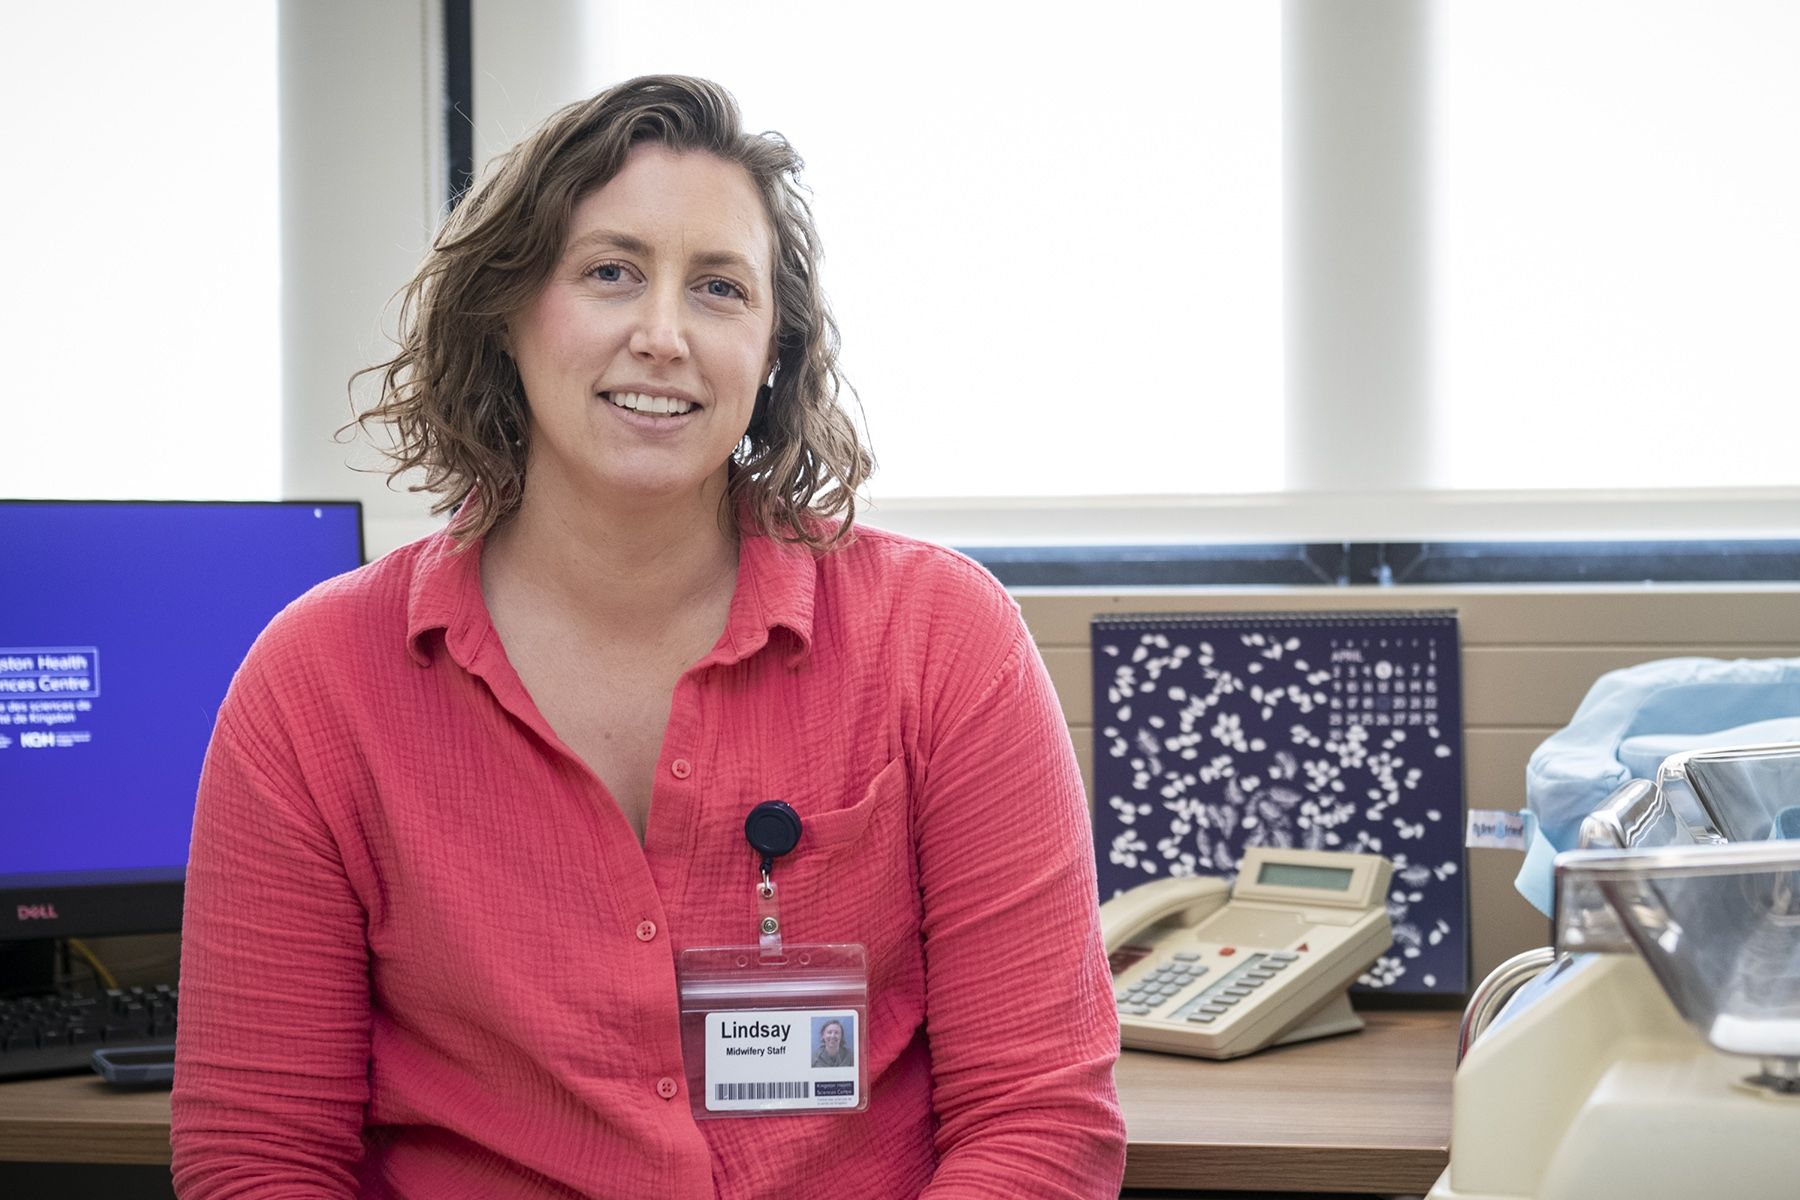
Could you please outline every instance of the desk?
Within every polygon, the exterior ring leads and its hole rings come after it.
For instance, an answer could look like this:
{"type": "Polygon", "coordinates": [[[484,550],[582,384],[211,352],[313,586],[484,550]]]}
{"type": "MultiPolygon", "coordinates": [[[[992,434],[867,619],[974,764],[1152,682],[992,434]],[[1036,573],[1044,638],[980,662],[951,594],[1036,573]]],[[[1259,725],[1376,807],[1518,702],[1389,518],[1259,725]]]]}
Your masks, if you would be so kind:
{"type": "MultiPolygon", "coordinates": [[[[1367,1012],[1364,1032],[1271,1050],[1245,1059],[1214,1063],[1132,1051],[1123,1053],[1116,1074],[1130,1141],[1125,1180],[1128,1189],[1424,1193],[1446,1165],[1458,1013],[1367,1012]]],[[[167,1092],[115,1092],[91,1075],[0,1084],[0,1161],[167,1164],[170,1099],[167,1092]]]]}
{"type": "Polygon", "coordinates": [[[0,1084],[0,1162],[46,1162],[167,1165],[169,1161],[170,1100],[168,1090],[118,1091],[91,1073],[0,1084]]]}
{"type": "Polygon", "coordinates": [[[1361,1033],[1276,1048],[1236,1061],[1206,1062],[1136,1051],[1124,1052],[1115,1073],[1129,1138],[1125,1185],[1129,1189],[1185,1189],[1219,1191],[1425,1193],[1447,1165],[1458,1013],[1442,1011],[1364,1011],[1367,1026],[1361,1033]]]}

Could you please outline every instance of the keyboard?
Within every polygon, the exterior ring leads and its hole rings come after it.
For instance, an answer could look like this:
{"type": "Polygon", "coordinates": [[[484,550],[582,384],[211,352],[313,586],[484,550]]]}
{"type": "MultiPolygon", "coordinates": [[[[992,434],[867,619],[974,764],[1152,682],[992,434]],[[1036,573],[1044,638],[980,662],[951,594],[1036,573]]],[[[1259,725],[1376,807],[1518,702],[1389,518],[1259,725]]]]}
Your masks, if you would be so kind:
{"type": "Polygon", "coordinates": [[[123,1048],[172,1043],[175,1035],[178,991],[171,985],[83,993],[47,994],[0,999],[0,1080],[42,1075],[90,1072],[92,1052],[101,1048],[123,1048]]]}

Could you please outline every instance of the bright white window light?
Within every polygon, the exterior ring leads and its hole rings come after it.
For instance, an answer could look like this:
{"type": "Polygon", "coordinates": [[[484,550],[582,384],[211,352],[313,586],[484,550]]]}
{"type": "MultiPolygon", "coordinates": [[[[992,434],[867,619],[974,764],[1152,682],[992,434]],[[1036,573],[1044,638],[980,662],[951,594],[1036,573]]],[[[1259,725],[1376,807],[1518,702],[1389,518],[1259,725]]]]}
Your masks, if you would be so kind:
{"type": "Polygon", "coordinates": [[[1438,287],[1439,485],[1458,488],[1572,488],[1791,485],[1797,477],[1795,446],[1800,443],[1800,362],[1793,349],[1800,316],[1800,156],[1793,152],[1800,117],[1800,6],[1781,0],[1459,0],[1435,6],[1438,287]]]}
{"type": "Polygon", "coordinates": [[[843,332],[843,366],[860,394],[880,468],[870,491],[879,501],[929,496],[1171,495],[1276,490],[1282,473],[1280,5],[1256,0],[1120,5],[920,3],[891,6],[733,3],[593,4],[587,36],[596,87],[650,71],[708,75],[734,91],[752,128],[779,128],[804,154],[827,258],[823,275],[843,332]]]}
{"type": "Polygon", "coordinates": [[[193,0],[161,5],[91,0],[85,3],[8,5],[0,19],[0,138],[7,150],[7,182],[0,245],[7,266],[6,381],[0,404],[0,496],[266,499],[280,494],[279,430],[276,10],[273,0],[193,0]]]}

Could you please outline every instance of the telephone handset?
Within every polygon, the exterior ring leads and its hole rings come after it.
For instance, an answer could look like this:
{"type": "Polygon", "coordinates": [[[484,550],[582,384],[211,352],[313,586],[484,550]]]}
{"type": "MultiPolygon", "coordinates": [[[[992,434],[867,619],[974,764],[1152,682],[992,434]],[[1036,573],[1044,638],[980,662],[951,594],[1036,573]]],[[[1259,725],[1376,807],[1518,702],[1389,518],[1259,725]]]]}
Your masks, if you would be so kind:
{"type": "Polygon", "coordinates": [[[1225,904],[1230,894],[1229,885],[1223,880],[1208,876],[1180,876],[1150,882],[1123,893],[1102,906],[1104,946],[1109,957],[1140,931],[1173,919],[1181,926],[1190,928],[1225,904]]]}
{"type": "Polygon", "coordinates": [[[1114,897],[1100,908],[1104,941],[1112,966],[1124,1046],[1223,1059],[1298,1040],[1361,1029],[1364,1023],[1351,1009],[1345,989],[1392,944],[1385,898],[1393,867],[1379,855],[1264,848],[1247,850],[1235,885],[1210,877],[1176,877],[1154,881],[1114,897]]]}

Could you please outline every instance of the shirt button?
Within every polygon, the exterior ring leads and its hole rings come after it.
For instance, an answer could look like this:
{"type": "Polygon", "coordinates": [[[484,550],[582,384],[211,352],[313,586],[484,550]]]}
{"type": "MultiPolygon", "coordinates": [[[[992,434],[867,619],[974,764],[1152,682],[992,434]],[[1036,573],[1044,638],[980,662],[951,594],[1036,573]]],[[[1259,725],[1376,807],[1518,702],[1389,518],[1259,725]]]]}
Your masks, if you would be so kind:
{"type": "Polygon", "coordinates": [[[692,764],[684,758],[676,758],[671,762],[670,769],[674,777],[678,779],[686,779],[692,774],[692,764]]]}
{"type": "Polygon", "coordinates": [[[651,920],[643,920],[637,926],[635,932],[638,939],[645,942],[650,941],[656,936],[657,926],[651,920]]]}
{"type": "Polygon", "coordinates": [[[677,1093],[678,1087],[674,1078],[665,1076],[658,1080],[656,1087],[657,1094],[665,1100],[672,1099],[677,1093]]]}

